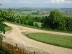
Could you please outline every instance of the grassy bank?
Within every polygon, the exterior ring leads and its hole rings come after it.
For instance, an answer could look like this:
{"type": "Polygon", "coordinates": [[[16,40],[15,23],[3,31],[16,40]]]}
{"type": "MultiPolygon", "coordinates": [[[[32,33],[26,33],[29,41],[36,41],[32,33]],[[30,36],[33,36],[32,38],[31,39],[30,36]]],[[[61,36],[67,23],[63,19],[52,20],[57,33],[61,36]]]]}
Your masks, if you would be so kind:
{"type": "Polygon", "coordinates": [[[27,34],[27,38],[28,37],[32,39],[45,43],[57,46],[68,48],[71,48],[72,50],[72,36],[68,36],[58,35],[45,33],[30,33],[32,34],[27,34]]]}
{"type": "Polygon", "coordinates": [[[5,28],[5,32],[6,31],[12,30],[12,28],[8,26],[6,26],[5,28]]]}

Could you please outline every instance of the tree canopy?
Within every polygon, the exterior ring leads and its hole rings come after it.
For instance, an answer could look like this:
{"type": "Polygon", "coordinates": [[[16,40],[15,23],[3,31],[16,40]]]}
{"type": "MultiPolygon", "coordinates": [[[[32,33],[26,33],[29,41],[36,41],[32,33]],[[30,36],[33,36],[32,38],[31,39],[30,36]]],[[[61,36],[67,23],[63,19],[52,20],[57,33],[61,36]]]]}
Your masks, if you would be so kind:
{"type": "Polygon", "coordinates": [[[68,31],[72,31],[71,27],[72,29],[72,17],[66,17],[63,13],[63,12],[56,10],[52,10],[54,11],[51,11],[49,16],[44,18],[43,25],[41,26],[48,28],[55,29],[68,31]]]}

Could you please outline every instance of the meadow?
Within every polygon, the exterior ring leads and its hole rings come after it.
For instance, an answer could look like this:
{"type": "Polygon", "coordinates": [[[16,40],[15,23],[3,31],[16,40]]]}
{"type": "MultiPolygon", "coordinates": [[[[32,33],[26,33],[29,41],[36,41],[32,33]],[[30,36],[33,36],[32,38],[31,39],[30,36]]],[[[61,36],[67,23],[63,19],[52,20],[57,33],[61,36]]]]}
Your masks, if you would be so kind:
{"type": "Polygon", "coordinates": [[[26,11],[17,11],[23,16],[28,16],[29,15],[33,17],[39,17],[48,16],[49,15],[49,11],[47,14],[47,11],[43,11],[33,10],[27,11],[29,10],[24,10],[26,11]]]}
{"type": "Polygon", "coordinates": [[[8,26],[6,26],[5,28],[5,32],[6,31],[12,30],[12,28],[8,26]]]}
{"type": "Polygon", "coordinates": [[[72,36],[68,36],[58,35],[45,33],[29,33],[31,34],[27,34],[27,37],[41,42],[53,45],[63,47],[68,48],[72,48],[72,36]]]}

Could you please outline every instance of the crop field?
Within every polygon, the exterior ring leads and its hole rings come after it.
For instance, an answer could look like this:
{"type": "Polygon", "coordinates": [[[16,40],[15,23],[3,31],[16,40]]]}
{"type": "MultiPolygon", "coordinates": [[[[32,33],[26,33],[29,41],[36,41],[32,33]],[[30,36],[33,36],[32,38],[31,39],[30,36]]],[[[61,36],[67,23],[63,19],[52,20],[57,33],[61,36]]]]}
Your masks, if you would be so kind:
{"type": "Polygon", "coordinates": [[[48,13],[44,12],[39,12],[35,11],[31,10],[33,11],[19,11],[20,14],[24,16],[28,16],[29,15],[35,17],[37,17],[48,16],[48,13]]]}
{"type": "Polygon", "coordinates": [[[65,36],[52,34],[44,33],[29,33],[31,34],[27,34],[27,38],[28,37],[35,40],[45,43],[57,46],[68,48],[72,48],[72,36],[65,36]]]}

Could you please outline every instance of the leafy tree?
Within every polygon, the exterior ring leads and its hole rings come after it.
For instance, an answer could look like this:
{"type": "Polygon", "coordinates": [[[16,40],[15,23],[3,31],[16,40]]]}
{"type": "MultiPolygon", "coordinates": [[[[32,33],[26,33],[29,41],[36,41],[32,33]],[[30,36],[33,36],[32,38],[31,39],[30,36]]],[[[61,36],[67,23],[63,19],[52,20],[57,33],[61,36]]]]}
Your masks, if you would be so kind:
{"type": "MultiPolygon", "coordinates": [[[[3,32],[5,35],[5,27],[4,20],[1,15],[0,16],[0,32],[3,32]]],[[[0,35],[0,43],[2,49],[2,41],[4,36],[1,34],[0,35]]],[[[0,14],[1,14],[3,15],[3,12],[1,10],[0,14]]],[[[1,5],[1,4],[0,3],[0,5],[1,5]]]]}
{"type": "Polygon", "coordinates": [[[21,18],[21,24],[26,24],[26,20],[28,20],[27,17],[23,16],[21,16],[20,20],[21,18]]]}
{"type": "Polygon", "coordinates": [[[65,17],[66,23],[65,21],[66,25],[65,26],[67,31],[72,31],[72,17],[65,17]]]}
{"type": "Polygon", "coordinates": [[[26,24],[29,25],[33,26],[34,22],[32,17],[30,16],[29,15],[26,21],[26,24]]]}
{"type": "Polygon", "coordinates": [[[5,35],[5,28],[6,24],[5,26],[3,18],[0,18],[0,31],[2,31],[5,35]]]}
{"type": "MultiPolygon", "coordinates": [[[[2,18],[0,18],[0,31],[4,33],[5,35],[5,25],[2,18]]],[[[4,36],[1,34],[0,35],[0,45],[2,49],[2,41],[4,36]]]]}
{"type": "Polygon", "coordinates": [[[43,21],[43,22],[42,26],[48,28],[55,29],[68,31],[72,31],[72,17],[67,17],[61,12],[57,10],[52,10],[54,11],[51,11],[49,16],[44,18],[43,21]]]}
{"type": "Polygon", "coordinates": [[[53,10],[52,12],[51,10],[49,17],[45,17],[44,21],[43,22],[43,27],[47,27],[53,29],[58,29],[60,24],[60,22],[63,22],[61,21],[63,17],[63,13],[61,13],[61,12],[57,10],[53,10]]]}

